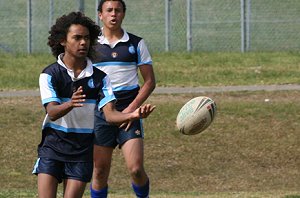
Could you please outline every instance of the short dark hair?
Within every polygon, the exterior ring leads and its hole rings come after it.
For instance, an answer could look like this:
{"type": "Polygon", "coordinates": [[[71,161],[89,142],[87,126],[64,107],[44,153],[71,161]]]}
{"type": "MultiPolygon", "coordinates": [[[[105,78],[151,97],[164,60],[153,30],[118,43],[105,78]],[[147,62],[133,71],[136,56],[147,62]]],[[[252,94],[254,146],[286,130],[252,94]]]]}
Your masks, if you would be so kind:
{"type": "Polygon", "coordinates": [[[102,8],[103,4],[107,1],[118,1],[122,4],[123,8],[123,11],[126,12],[126,5],[124,1],[122,0],[100,0],[98,7],[97,11],[98,9],[98,12],[102,12],[102,8]]]}
{"type": "Polygon", "coordinates": [[[90,46],[88,54],[88,58],[89,57],[93,54],[93,50],[92,46],[96,43],[98,37],[101,31],[99,26],[92,20],[88,17],[86,17],[83,13],[79,12],[72,12],[70,13],[62,16],[57,19],[56,22],[51,28],[49,32],[50,36],[48,38],[48,43],[47,43],[50,47],[53,55],[57,58],[58,55],[65,52],[64,48],[65,47],[60,44],[63,40],[67,38],[67,34],[69,29],[72,24],[77,24],[81,25],[85,27],[89,30],[90,42],[90,46]]]}

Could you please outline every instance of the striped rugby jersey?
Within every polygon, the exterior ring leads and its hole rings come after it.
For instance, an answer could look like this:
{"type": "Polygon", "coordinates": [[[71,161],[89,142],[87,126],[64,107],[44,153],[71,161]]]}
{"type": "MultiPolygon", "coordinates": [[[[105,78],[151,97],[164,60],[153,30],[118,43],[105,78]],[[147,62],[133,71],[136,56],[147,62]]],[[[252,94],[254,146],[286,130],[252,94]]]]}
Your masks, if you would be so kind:
{"type": "Polygon", "coordinates": [[[118,110],[120,110],[120,104],[124,99],[129,101],[134,99],[139,89],[138,68],[141,65],[148,64],[152,65],[152,59],[145,43],[143,39],[137,36],[127,32],[123,29],[124,35],[118,42],[111,44],[108,41],[103,35],[99,36],[98,43],[95,47],[96,54],[93,60],[93,64],[94,66],[108,74],[109,78],[110,78],[114,93],[117,99],[116,105],[118,110]],[[129,95],[133,95],[128,99],[129,95]]]}
{"type": "Polygon", "coordinates": [[[73,92],[78,89],[79,85],[83,87],[83,92],[86,96],[86,100],[83,107],[74,108],[64,116],[55,121],[51,121],[47,113],[44,120],[42,130],[42,140],[38,147],[38,153],[39,157],[45,157],[65,161],[72,161],[81,162],[92,161],[94,117],[94,111],[101,108],[109,102],[115,100],[109,78],[105,73],[92,66],[91,60],[87,59],[87,66],[76,79],[73,72],[73,71],[67,68],[62,61],[60,55],[56,63],[54,63],[45,68],[40,75],[39,81],[42,103],[45,107],[50,102],[54,102],[63,103],[71,99],[73,92]]]}

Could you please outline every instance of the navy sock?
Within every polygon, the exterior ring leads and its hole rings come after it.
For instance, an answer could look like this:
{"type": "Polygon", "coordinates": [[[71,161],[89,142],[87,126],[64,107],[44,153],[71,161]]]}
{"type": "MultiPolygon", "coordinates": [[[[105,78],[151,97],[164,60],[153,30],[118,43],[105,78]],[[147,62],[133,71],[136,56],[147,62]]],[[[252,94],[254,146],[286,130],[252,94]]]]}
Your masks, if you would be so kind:
{"type": "Polygon", "coordinates": [[[149,196],[149,187],[150,189],[149,185],[150,187],[149,183],[149,179],[146,184],[143,186],[138,186],[132,183],[132,187],[137,197],[138,198],[148,198],[149,196]]]}
{"type": "Polygon", "coordinates": [[[91,198],[107,198],[108,192],[108,187],[103,188],[99,190],[96,190],[92,189],[92,185],[91,183],[90,188],[91,198]]]}

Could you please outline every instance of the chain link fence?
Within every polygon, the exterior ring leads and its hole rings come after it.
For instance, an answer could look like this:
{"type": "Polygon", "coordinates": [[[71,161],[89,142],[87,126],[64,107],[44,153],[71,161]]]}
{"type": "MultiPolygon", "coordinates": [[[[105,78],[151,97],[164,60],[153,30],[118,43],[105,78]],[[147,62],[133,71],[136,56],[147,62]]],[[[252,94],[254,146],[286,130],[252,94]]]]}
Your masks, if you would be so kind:
{"type": "MultiPolygon", "coordinates": [[[[145,38],[147,44],[151,52],[175,51],[177,52],[190,51],[239,51],[243,52],[248,51],[298,51],[300,48],[300,0],[193,0],[125,0],[127,7],[126,17],[123,24],[123,28],[130,32],[145,38]]],[[[0,0],[0,52],[3,51],[11,53],[46,53],[50,52],[47,42],[48,32],[51,26],[59,16],[66,14],[72,11],[82,11],[94,20],[98,22],[96,7],[99,0],[0,0]]]]}

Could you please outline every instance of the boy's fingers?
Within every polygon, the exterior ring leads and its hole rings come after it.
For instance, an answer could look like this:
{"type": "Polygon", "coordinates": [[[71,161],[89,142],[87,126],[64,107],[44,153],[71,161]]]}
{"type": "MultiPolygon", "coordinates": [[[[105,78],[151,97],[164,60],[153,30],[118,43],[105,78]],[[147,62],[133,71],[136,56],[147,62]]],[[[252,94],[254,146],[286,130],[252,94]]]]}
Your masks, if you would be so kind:
{"type": "Polygon", "coordinates": [[[156,107],[157,106],[152,106],[150,110],[152,112],[156,107]]]}
{"type": "Polygon", "coordinates": [[[123,128],[127,123],[123,122],[125,123],[122,123],[119,127],[119,128],[123,128]]]}

